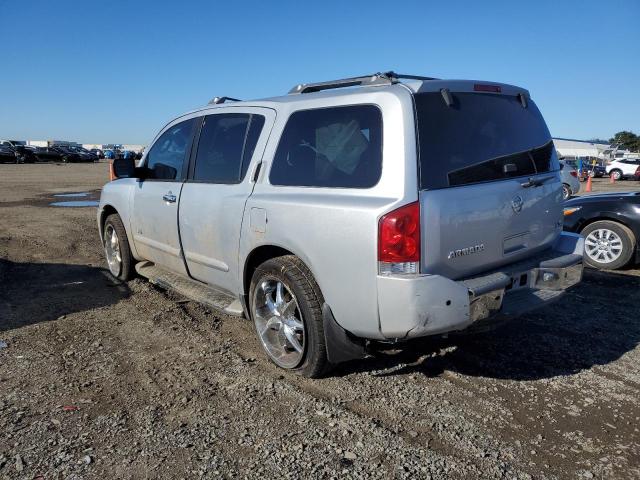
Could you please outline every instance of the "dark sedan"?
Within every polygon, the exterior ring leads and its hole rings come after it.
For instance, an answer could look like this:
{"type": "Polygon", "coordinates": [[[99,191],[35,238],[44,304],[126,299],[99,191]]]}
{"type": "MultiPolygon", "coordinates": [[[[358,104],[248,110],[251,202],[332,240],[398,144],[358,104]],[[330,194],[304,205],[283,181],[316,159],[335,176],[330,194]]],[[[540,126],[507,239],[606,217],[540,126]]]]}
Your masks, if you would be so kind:
{"type": "Polygon", "coordinates": [[[640,252],[638,240],[640,236],[640,191],[630,193],[614,193],[587,195],[570,199],[564,203],[564,230],[582,234],[585,238],[585,263],[595,268],[604,269],[618,269],[631,262],[637,263],[640,259],[640,252]]]}
{"type": "Polygon", "coordinates": [[[37,147],[34,153],[38,161],[46,162],[49,161],[62,161],[64,156],[62,152],[54,147],[37,147]]]}
{"type": "Polygon", "coordinates": [[[80,156],[80,161],[87,162],[97,162],[99,159],[97,155],[82,147],[76,146],[71,146],[68,148],[80,156]]]}
{"type": "Polygon", "coordinates": [[[67,146],[55,145],[54,149],[61,153],[61,161],[65,163],[71,163],[85,161],[79,154],[75,152],[67,146]]]}
{"type": "Polygon", "coordinates": [[[18,163],[18,159],[13,148],[4,145],[0,145],[0,163],[18,163]]]}
{"type": "Polygon", "coordinates": [[[586,175],[599,178],[605,176],[606,174],[606,169],[604,166],[596,165],[594,166],[588,166],[586,171],[586,175]]]}
{"type": "Polygon", "coordinates": [[[90,149],[89,152],[97,156],[99,160],[100,159],[104,159],[105,157],[105,156],[102,150],[94,148],[95,149],[90,149]]]}

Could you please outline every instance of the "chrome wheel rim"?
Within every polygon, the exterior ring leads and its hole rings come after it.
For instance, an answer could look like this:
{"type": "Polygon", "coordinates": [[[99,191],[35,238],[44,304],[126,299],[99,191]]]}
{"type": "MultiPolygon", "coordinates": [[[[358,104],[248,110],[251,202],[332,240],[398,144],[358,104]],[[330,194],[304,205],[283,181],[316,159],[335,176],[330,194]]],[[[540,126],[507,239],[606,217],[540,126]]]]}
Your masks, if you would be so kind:
{"type": "Polygon", "coordinates": [[[108,225],[105,230],[105,252],[108,265],[110,271],[114,276],[118,276],[120,274],[122,261],[121,256],[119,241],[116,231],[112,225],[108,225]]]}
{"type": "Polygon", "coordinates": [[[618,234],[611,230],[602,228],[593,231],[585,238],[585,250],[588,256],[596,262],[604,264],[612,263],[621,256],[623,248],[622,240],[618,234]]]}
{"type": "Polygon", "coordinates": [[[256,288],[253,297],[253,315],[258,335],[265,350],[272,360],[281,367],[290,369],[298,366],[303,359],[306,345],[306,334],[302,317],[296,298],[286,285],[278,279],[272,278],[263,278],[256,288]]]}
{"type": "Polygon", "coordinates": [[[570,196],[570,192],[569,187],[568,187],[565,185],[563,185],[563,199],[567,200],[570,196]]]}

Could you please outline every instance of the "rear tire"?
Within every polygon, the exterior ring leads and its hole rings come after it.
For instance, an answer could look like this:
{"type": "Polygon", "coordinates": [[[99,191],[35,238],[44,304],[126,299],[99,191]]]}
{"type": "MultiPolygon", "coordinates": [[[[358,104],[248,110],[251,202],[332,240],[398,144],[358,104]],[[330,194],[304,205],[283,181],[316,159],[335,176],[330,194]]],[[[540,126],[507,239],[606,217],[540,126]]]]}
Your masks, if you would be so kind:
{"type": "Polygon", "coordinates": [[[318,378],[329,370],[330,364],[327,358],[322,312],[324,300],[319,288],[311,272],[299,258],[293,255],[287,255],[268,260],[256,268],[252,277],[249,295],[249,302],[251,314],[258,339],[266,354],[276,365],[310,378],[318,378]]]}
{"type": "Polygon", "coordinates": [[[562,194],[563,198],[563,200],[566,200],[570,198],[571,194],[571,190],[568,184],[563,184],[562,194]]]}
{"type": "Polygon", "coordinates": [[[636,240],[632,231],[627,227],[617,222],[606,220],[601,220],[588,225],[580,232],[585,238],[585,251],[584,260],[586,264],[594,268],[613,270],[621,268],[629,262],[635,250],[636,240]]]}
{"type": "Polygon", "coordinates": [[[134,277],[134,260],[132,256],[125,228],[118,214],[111,214],[106,218],[103,230],[103,245],[108,268],[111,275],[115,278],[121,281],[127,281],[134,277]]]}

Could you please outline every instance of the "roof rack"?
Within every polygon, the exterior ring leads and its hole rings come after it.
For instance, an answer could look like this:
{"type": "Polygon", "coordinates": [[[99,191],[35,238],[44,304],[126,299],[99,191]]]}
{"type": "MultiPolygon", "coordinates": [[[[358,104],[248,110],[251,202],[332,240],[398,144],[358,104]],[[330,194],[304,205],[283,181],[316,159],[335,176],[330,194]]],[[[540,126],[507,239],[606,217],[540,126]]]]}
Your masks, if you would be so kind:
{"type": "Polygon", "coordinates": [[[400,74],[391,71],[382,73],[379,72],[372,75],[346,78],[314,83],[300,84],[293,87],[288,93],[291,94],[299,94],[316,92],[324,90],[356,86],[366,86],[389,85],[396,83],[401,79],[421,80],[425,81],[432,80],[436,78],[421,76],[400,74]]]}
{"type": "Polygon", "coordinates": [[[221,97],[215,96],[212,100],[207,103],[210,104],[220,104],[224,103],[228,101],[242,101],[240,100],[235,98],[223,96],[221,97]]]}

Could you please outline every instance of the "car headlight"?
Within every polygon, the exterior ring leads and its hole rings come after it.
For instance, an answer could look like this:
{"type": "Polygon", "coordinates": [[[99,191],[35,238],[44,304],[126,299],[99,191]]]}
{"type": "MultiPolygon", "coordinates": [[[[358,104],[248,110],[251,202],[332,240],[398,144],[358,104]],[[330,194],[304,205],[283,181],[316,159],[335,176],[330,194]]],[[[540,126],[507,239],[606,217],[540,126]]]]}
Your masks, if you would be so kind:
{"type": "Polygon", "coordinates": [[[579,207],[567,207],[563,209],[564,215],[564,216],[568,216],[571,215],[576,212],[582,208],[582,207],[577,206],[579,207]]]}

